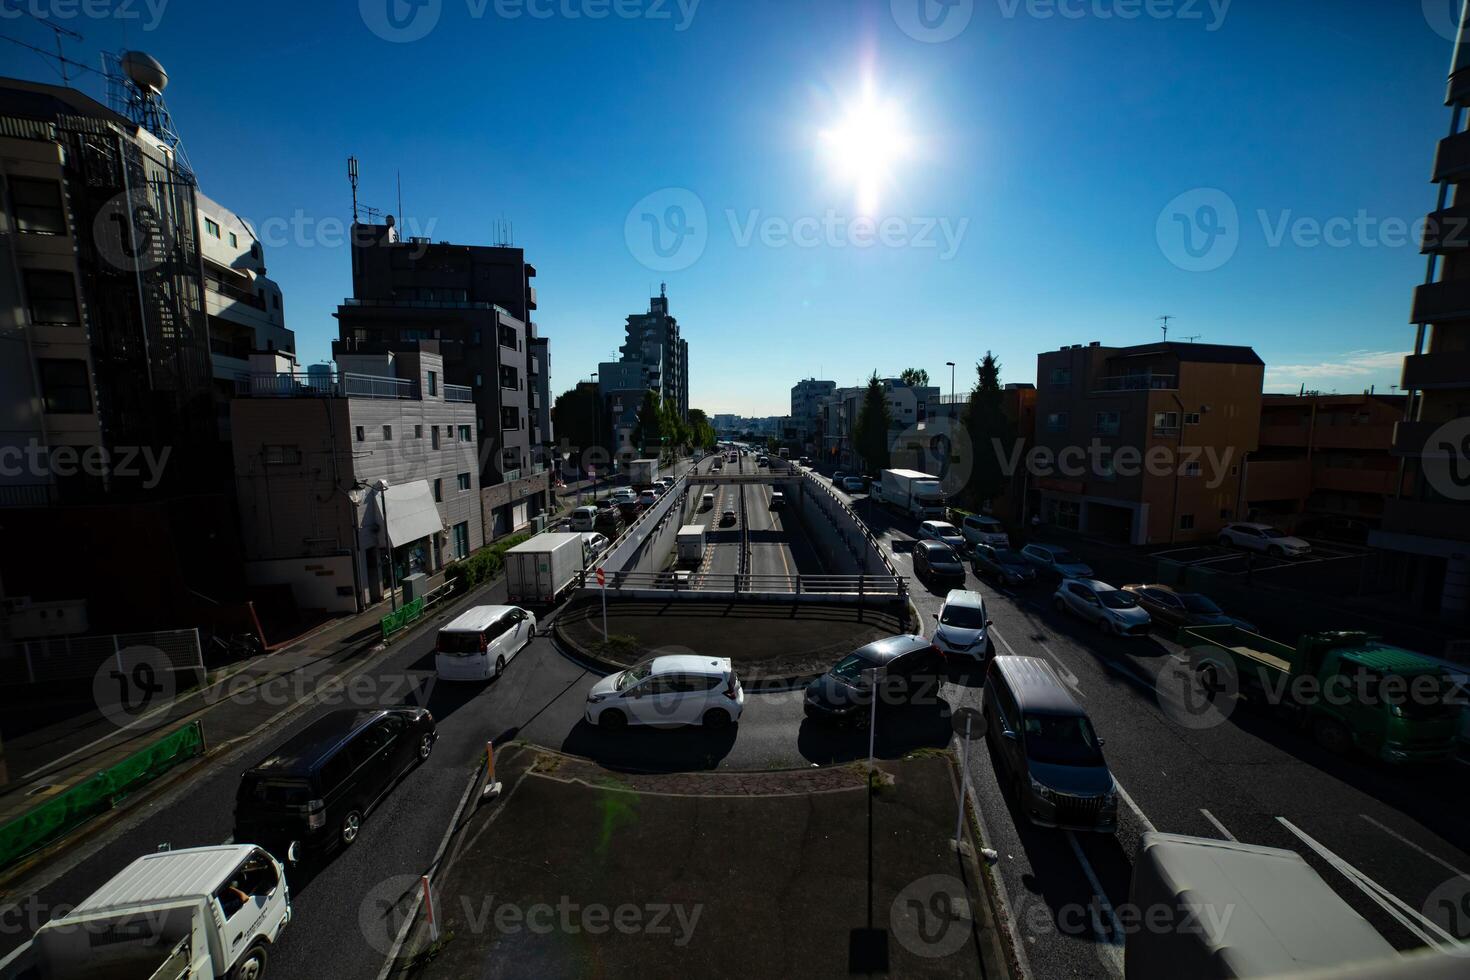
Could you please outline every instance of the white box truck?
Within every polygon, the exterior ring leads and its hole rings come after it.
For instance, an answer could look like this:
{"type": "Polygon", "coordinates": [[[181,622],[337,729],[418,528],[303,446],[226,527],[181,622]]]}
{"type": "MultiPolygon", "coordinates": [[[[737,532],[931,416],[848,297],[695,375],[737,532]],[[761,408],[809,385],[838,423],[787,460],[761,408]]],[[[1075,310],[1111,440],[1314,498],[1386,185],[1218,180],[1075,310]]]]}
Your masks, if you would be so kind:
{"type": "Polygon", "coordinates": [[[584,566],[583,536],[579,533],[563,532],[548,532],[537,535],[505,553],[506,576],[510,603],[536,603],[553,604],[575,584],[584,566]]]}
{"type": "Polygon", "coordinates": [[[946,515],[946,502],[941,482],[937,477],[912,470],[883,470],[880,479],[883,503],[890,508],[907,514],[920,520],[944,519],[946,515]]]}
{"type": "Polygon", "coordinates": [[[68,913],[43,924],[31,940],[0,962],[0,976],[22,980],[59,980],[77,977],[106,977],[121,980],[174,980],[234,977],[264,978],[271,949],[292,915],[289,893],[280,862],[256,845],[240,844],[157,852],[138,858],[68,913]]]}
{"type": "Polygon", "coordinates": [[[676,545],[677,551],[677,564],[696,567],[704,559],[706,526],[697,524],[682,526],[677,535],[676,545]]]}
{"type": "Polygon", "coordinates": [[[650,487],[659,479],[659,461],[655,459],[638,459],[628,463],[627,471],[630,485],[635,489],[640,490],[650,487]]]}

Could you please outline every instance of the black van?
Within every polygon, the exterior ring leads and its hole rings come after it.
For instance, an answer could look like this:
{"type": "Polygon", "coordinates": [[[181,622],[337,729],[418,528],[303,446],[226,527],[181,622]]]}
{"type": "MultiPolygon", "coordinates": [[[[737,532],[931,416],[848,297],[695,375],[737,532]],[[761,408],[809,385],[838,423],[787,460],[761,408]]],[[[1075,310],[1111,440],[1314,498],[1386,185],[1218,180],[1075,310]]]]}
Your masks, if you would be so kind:
{"type": "Polygon", "coordinates": [[[243,774],[236,801],[234,840],[260,844],[272,852],[293,860],[326,854],[356,841],[366,814],[383,798],[406,772],[427,759],[438,736],[431,712],[422,708],[342,709],[324,715],[243,774]]]}

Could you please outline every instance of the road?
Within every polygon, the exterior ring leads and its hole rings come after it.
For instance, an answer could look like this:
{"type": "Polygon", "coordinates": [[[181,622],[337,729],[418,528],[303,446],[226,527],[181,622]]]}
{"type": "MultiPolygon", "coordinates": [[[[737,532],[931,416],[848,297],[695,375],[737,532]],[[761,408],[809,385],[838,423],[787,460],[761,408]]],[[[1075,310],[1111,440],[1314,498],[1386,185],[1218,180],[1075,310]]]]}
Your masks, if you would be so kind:
{"type": "MultiPolygon", "coordinates": [[[[708,577],[733,575],[741,570],[741,551],[747,532],[750,546],[750,567],[742,570],[751,575],[790,577],[803,574],[821,574],[825,569],[797,520],[781,509],[772,509],[773,486],[765,484],[743,486],[698,484],[697,477],[691,477],[690,492],[696,502],[705,491],[715,494],[715,504],[707,510],[698,504],[693,521],[708,527],[705,560],[696,572],[696,587],[708,577]],[[734,510],[734,524],[723,523],[725,510],[734,510]]],[[[769,471],[757,467],[754,457],[740,456],[734,464],[723,462],[722,474],[755,474],[769,471]]],[[[709,458],[696,466],[696,473],[709,473],[716,458],[709,458]]]]}

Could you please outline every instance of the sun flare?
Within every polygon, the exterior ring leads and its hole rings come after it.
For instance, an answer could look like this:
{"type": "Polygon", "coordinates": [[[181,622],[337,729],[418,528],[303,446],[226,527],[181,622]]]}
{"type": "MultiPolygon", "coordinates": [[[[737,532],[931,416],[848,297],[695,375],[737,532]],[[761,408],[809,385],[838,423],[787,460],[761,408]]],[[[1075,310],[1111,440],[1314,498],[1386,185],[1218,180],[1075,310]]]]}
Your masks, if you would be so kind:
{"type": "Polygon", "coordinates": [[[870,214],[878,207],[884,190],[893,182],[897,164],[912,153],[911,138],[902,108],[894,101],[881,99],[869,88],[860,101],[847,105],[838,124],[821,131],[819,135],[824,154],[834,177],[851,186],[856,194],[856,205],[860,212],[870,214]]]}

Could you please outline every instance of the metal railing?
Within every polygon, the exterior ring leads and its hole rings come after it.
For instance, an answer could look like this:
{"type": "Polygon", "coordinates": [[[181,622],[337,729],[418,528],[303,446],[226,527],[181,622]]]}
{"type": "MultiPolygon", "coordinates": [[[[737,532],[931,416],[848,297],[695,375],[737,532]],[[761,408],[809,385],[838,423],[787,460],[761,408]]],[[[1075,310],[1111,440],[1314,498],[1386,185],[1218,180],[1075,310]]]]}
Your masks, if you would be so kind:
{"type": "Polygon", "coordinates": [[[417,386],[414,382],[402,379],[347,373],[342,375],[340,386],[346,397],[380,399],[411,399],[417,397],[417,386]]]}
{"type": "Polygon", "coordinates": [[[1172,374],[1148,374],[1099,377],[1099,391],[1164,390],[1177,390],[1177,376],[1172,374]]]}
{"type": "Polygon", "coordinates": [[[900,582],[890,575],[826,575],[727,573],[693,573],[620,571],[607,573],[606,588],[610,592],[651,591],[687,594],[695,598],[708,593],[826,597],[897,599],[905,594],[900,582]]]}
{"type": "Polygon", "coordinates": [[[196,628],[123,634],[57,637],[22,641],[0,646],[0,685],[92,678],[107,664],[125,674],[141,663],[154,670],[204,670],[202,648],[196,628]]]}
{"type": "Polygon", "coordinates": [[[314,375],[303,372],[281,372],[270,374],[258,374],[250,377],[249,394],[254,397],[336,397],[403,400],[417,398],[418,386],[411,380],[348,373],[335,380],[328,375],[314,375]]]}
{"type": "Polygon", "coordinates": [[[469,386],[449,385],[443,385],[444,401],[449,402],[467,403],[473,400],[472,390],[469,386]]]}

